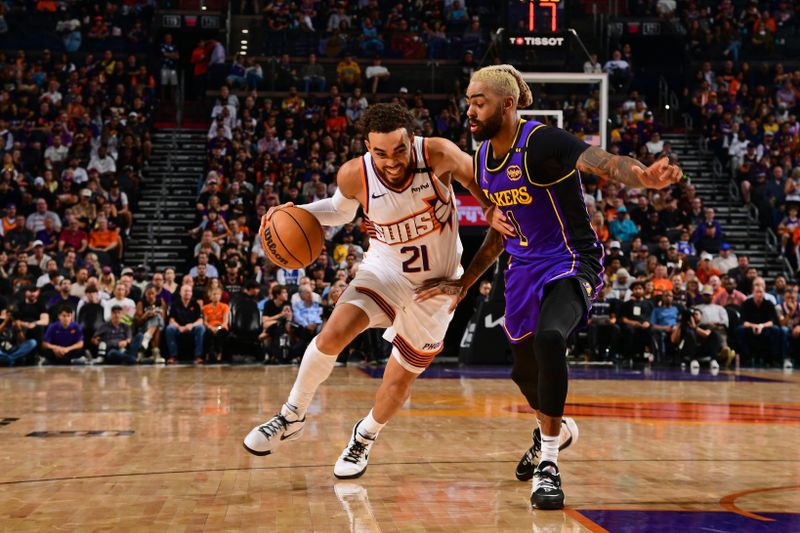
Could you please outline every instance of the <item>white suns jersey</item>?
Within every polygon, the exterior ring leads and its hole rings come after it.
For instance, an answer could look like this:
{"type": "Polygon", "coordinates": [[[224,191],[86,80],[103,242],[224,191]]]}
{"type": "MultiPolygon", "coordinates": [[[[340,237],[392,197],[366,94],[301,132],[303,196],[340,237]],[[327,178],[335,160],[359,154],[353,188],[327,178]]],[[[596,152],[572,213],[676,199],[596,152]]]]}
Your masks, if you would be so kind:
{"type": "Polygon", "coordinates": [[[436,277],[458,278],[462,271],[460,264],[462,246],[458,233],[458,220],[452,188],[443,184],[433,172],[428,163],[426,141],[424,137],[416,136],[413,143],[414,151],[410,165],[416,170],[409,182],[401,188],[396,188],[386,183],[377,173],[370,153],[363,155],[361,172],[365,190],[364,209],[369,240],[369,249],[361,266],[380,276],[395,276],[399,274],[415,285],[436,277]]]}

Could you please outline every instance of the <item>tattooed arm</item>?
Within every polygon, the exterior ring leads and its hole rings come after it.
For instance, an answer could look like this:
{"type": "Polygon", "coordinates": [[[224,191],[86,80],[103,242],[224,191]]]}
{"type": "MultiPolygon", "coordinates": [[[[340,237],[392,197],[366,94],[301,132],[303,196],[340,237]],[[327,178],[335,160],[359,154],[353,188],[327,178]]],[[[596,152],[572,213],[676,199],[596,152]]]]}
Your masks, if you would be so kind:
{"type": "Polygon", "coordinates": [[[633,158],[613,155],[598,147],[589,147],[579,157],[575,166],[579,171],[593,174],[610,179],[632,188],[643,188],[662,189],[680,180],[682,175],[680,167],[670,163],[669,157],[663,157],[648,167],[633,158]]]}
{"type": "Polygon", "coordinates": [[[490,228],[481,246],[473,258],[464,275],[459,280],[452,280],[444,278],[439,278],[428,280],[416,290],[415,300],[421,302],[441,294],[453,296],[454,300],[450,308],[450,312],[454,311],[459,302],[465,297],[469,289],[489,267],[493,265],[504,250],[503,237],[495,229],[490,228]]]}

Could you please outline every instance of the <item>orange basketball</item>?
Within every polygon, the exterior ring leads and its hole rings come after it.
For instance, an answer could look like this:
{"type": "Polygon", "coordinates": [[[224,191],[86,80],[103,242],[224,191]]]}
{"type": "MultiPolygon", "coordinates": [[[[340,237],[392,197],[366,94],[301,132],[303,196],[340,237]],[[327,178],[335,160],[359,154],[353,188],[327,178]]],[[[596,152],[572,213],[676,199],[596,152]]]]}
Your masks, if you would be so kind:
{"type": "Polygon", "coordinates": [[[284,268],[293,269],[305,267],[315,261],[321,252],[324,245],[324,236],[322,227],[316,218],[306,210],[296,207],[289,207],[278,210],[273,214],[261,236],[263,248],[272,262],[284,268]]]}

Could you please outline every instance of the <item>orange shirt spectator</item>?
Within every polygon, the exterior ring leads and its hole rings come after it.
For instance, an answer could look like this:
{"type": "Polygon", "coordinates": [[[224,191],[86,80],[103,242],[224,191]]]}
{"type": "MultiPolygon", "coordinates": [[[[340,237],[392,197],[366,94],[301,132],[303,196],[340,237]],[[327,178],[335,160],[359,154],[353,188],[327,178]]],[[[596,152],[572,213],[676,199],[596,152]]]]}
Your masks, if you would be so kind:
{"type": "Polygon", "coordinates": [[[654,294],[660,294],[666,292],[671,292],[673,288],[673,284],[671,280],[667,278],[662,279],[653,279],[654,294]]]}
{"type": "Polygon", "coordinates": [[[770,33],[774,35],[777,31],[776,20],[769,16],[766,20],[763,18],[759,18],[754,24],[752,29],[752,33],[756,35],[760,33],[762,30],[770,33]]]}
{"type": "Polygon", "coordinates": [[[204,42],[200,41],[195,48],[192,53],[190,61],[193,66],[193,70],[194,76],[201,76],[207,74],[209,57],[204,42]]]}
{"type": "Polygon", "coordinates": [[[91,248],[100,249],[106,248],[118,242],[119,237],[117,231],[106,228],[105,230],[97,229],[91,231],[89,237],[89,245],[91,248]]]}
{"type": "Polygon", "coordinates": [[[328,131],[344,131],[347,126],[347,120],[345,116],[341,114],[337,107],[332,107],[329,118],[326,121],[326,127],[328,131]]]}
{"type": "Polygon", "coordinates": [[[220,326],[225,329],[228,329],[228,322],[227,317],[230,309],[228,305],[221,302],[205,304],[202,308],[202,314],[208,326],[215,329],[220,326]]]}
{"type": "Polygon", "coordinates": [[[712,265],[712,261],[713,257],[709,253],[705,252],[701,254],[701,259],[697,266],[695,273],[698,280],[704,285],[708,283],[709,278],[715,275],[720,276],[720,271],[712,265]]]}

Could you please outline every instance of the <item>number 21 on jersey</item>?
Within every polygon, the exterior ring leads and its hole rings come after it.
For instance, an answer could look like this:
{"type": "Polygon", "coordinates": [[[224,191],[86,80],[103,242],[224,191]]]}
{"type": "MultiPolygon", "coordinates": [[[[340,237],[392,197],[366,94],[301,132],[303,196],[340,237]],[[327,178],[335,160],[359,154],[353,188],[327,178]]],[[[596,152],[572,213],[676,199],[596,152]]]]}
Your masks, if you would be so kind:
{"type": "Polygon", "coordinates": [[[410,273],[416,273],[430,271],[427,246],[425,245],[421,245],[419,246],[406,246],[401,248],[400,251],[402,254],[411,253],[410,257],[403,262],[403,272],[410,273]],[[421,259],[421,267],[417,264],[421,259]]]}

